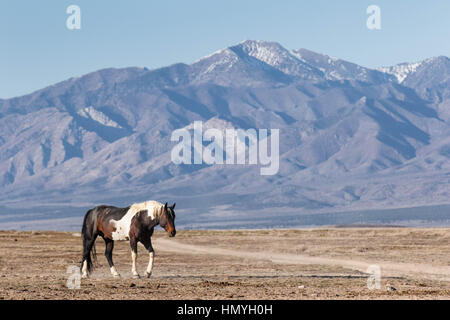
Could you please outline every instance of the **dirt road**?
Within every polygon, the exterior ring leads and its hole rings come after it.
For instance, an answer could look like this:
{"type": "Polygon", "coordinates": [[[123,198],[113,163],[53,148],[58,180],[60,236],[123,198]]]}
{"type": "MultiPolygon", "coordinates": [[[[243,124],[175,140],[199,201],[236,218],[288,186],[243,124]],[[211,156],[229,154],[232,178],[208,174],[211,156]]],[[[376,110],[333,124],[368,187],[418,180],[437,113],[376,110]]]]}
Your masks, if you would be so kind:
{"type": "Polygon", "coordinates": [[[313,257],[305,255],[295,254],[259,252],[252,252],[194,245],[189,245],[178,242],[165,239],[158,239],[156,243],[165,251],[180,253],[227,256],[257,260],[266,260],[276,264],[281,264],[294,265],[298,264],[303,265],[316,265],[337,266],[362,272],[366,272],[370,266],[377,265],[383,270],[385,275],[390,276],[406,276],[412,274],[418,277],[427,278],[436,278],[450,282],[450,266],[434,266],[429,264],[409,263],[395,263],[380,261],[367,262],[350,259],[344,259],[317,257],[313,257]]]}
{"type": "MultiPolygon", "coordinates": [[[[81,239],[78,233],[50,232],[26,232],[6,231],[0,232],[0,299],[416,299],[450,299],[450,229],[410,229],[406,228],[372,229],[340,229],[331,228],[303,230],[178,231],[176,238],[169,238],[161,231],[156,233],[153,239],[156,255],[152,279],[132,279],[131,274],[131,259],[128,242],[117,242],[114,251],[114,260],[122,278],[117,280],[110,276],[109,269],[103,254],[104,244],[101,239],[97,240],[98,263],[90,279],[82,280],[80,289],[68,289],[66,285],[71,274],[66,272],[78,266],[81,258],[81,239]],[[380,289],[370,290],[367,285],[369,276],[366,269],[372,265],[380,267],[380,289]]],[[[144,247],[139,245],[138,269],[143,275],[148,259],[144,247]]]]}

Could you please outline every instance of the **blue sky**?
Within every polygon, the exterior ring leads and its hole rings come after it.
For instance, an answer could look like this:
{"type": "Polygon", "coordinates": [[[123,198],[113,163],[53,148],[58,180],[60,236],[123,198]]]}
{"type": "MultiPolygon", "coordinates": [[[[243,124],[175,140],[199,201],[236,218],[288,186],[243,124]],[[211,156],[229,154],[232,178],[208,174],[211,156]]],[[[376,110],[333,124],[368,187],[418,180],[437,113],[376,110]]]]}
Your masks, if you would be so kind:
{"type": "Polygon", "coordinates": [[[2,46],[0,53],[0,99],[22,95],[69,78],[107,67],[145,66],[149,68],[155,68],[178,62],[190,63],[205,55],[247,39],[276,41],[289,49],[305,48],[370,67],[420,60],[428,57],[442,55],[450,56],[450,0],[421,1],[413,0],[356,0],[334,1],[317,0],[313,1],[291,0],[270,1],[262,0],[229,0],[225,1],[207,0],[167,0],[163,1],[145,0],[112,1],[100,0],[41,0],[37,1],[21,0],[3,0],[0,4],[0,34],[2,46]],[[373,3],[381,8],[381,30],[368,30],[366,26],[366,8],[373,3]],[[81,7],[81,30],[72,31],[66,28],[67,7],[73,4],[81,7]]]}

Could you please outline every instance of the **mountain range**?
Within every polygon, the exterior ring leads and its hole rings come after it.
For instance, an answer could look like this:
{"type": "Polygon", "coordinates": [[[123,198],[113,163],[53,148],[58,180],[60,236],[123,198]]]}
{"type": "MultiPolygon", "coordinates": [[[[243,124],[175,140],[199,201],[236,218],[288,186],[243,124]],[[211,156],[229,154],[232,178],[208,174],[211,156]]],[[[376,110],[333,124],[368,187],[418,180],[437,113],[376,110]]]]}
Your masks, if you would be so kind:
{"type": "Polygon", "coordinates": [[[283,226],[302,225],[302,216],[311,224],[316,223],[313,217],[334,216],[346,212],[357,213],[357,222],[371,221],[372,211],[390,210],[382,222],[395,222],[398,209],[435,207],[440,210],[412,210],[414,216],[402,220],[429,220],[450,221],[446,205],[450,204],[450,59],[444,55],[422,61],[372,69],[304,49],[289,50],[275,42],[249,40],[218,51],[191,64],[180,63],[157,69],[138,68],[104,69],[64,81],[24,96],[0,100],[0,227],[28,228],[35,220],[46,219],[42,227],[51,228],[59,220],[65,227],[69,217],[75,226],[87,208],[103,203],[127,206],[133,202],[154,199],[177,203],[179,223],[187,227],[251,227],[260,222],[259,226],[283,226]],[[202,121],[205,126],[224,130],[228,128],[278,128],[280,132],[280,163],[278,175],[262,176],[257,165],[177,165],[171,162],[170,155],[175,143],[170,139],[173,130],[192,127],[194,121],[202,121]]]}

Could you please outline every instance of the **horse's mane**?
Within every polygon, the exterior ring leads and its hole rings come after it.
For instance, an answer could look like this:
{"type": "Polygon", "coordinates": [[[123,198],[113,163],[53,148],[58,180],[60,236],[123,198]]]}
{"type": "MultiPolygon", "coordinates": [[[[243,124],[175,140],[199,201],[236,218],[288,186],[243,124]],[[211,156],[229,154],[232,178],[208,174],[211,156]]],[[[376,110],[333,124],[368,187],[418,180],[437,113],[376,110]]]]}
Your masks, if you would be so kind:
{"type": "Polygon", "coordinates": [[[147,210],[148,211],[148,215],[153,217],[153,219],[159,219],[160,216],[162,212],[162,209],[165,205],[157,201],[150,200],[140,203],[136,203],[130,206],[130,210],[132,210],[136,213],[143,210],[147,210]]]}

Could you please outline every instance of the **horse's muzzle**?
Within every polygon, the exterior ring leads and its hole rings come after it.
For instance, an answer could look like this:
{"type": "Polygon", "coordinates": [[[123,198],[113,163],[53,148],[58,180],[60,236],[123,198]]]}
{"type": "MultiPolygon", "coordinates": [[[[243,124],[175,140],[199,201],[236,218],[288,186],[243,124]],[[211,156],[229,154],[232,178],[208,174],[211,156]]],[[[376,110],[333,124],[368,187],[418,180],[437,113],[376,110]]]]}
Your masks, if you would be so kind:
{"type": "Polygon", "coordinates": [[[169,235],[170,237],[174,237],[176,234],[176,230],[173,230],[169,235]]]}

